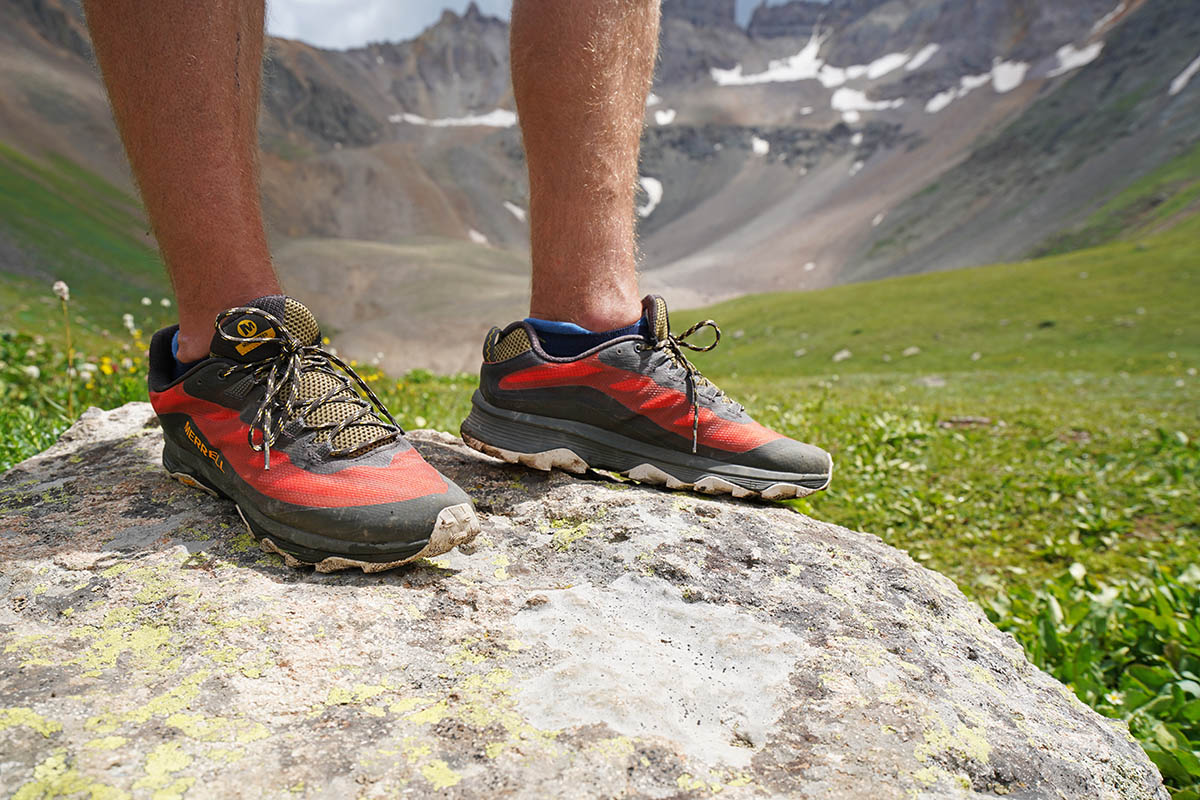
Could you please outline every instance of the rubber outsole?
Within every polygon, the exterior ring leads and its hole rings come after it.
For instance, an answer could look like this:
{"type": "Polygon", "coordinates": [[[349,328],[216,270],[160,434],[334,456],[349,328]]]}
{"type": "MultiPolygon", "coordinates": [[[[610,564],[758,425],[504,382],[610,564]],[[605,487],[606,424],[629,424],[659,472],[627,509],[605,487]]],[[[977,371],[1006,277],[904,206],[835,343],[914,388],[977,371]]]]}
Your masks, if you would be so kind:
{"type": "Polygon", "coordinates": [[[470,503],[465,503],[447,507],[439,513],[429,537],[424,543],[416,542],[407,550],[392,557],[384,555],[368,560],[347,555],[326,555],[295,545],[269,533],[257,531],[239,504],[189,473],[168,470],[169,476],[187,486],[203,491],[211,496],[233,502],[243,523],[265,552],[280,555],[289,567],[314,567],[317,572],[328,573],[357,568],[366,573],[383,572],[423,558],[429,558],[444,554],[455,547],[469,545],[480,531],[480,522],[470,503]]]}
{"type": "Polygon", "coordinates": [[[460,432],[465,443],[474,449],[507,462],[546,471],[556,468],[575,474],[581,474],[592,468],[612,471],[638,482],[712,495],[730,495],[736,498],[758,498],[776,500],[805,497],[828,487],[832,477],[832,458],[827,475],[802,476],[802,480],[779,479],[764,472],[751,476],[718,475],[701,467],[651,462],[630,451],[616,452],[611,445],[589,441],[576,430],[551,430],[530,422],[531,416],[512,412],[514,419],[507,420],[497,416],[498,409],[480,407],[485,402],[475,397],[471,413],[462,425],[460,432]],[[556,441],[556,447],[521,447],[518,442],[556,441]],[[599,454],[588,459],[592,452],[599,454]]]}

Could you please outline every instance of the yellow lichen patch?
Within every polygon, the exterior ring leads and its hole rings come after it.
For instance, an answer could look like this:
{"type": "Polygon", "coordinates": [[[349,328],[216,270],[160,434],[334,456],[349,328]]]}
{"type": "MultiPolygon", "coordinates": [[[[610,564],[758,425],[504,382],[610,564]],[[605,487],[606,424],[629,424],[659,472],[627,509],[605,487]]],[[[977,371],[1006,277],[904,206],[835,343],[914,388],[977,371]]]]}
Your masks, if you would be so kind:
{"type": "Polygon", "coordinates": [[[390,704],[388,708],[390,712],[398,714],[410,711],[420,705],[429,702],[427,698],[413,697],[406,697],[398,700],[390,704]]]}
{"type": "MultiPolygon", "coordinates": [[[[144,788],[148,789],[167,790],[165,797],[178,796],[190,786],[194,779],[186,778],[172,780],[171,775],[191,765],[192,757],[182,751],[178,742],[164,742],[156,747],[147,755],[144,767],[146,775],[134,783],[133,788],[138,789],[144,788]],[[186,782],[184,786],[176,787],[182,782],[186,782]]],[[[160,796],[157,791],[154,796],[158,800],[160,796]]]]}
{"type": "Polygon", "coordinates": [[[127,738],[120,736],[105,736],[90,741],[85,744],[86,748],[99,751],[115,750],[128,742],[127,738]]]}
{"type": "Polygon", "coordinates": [[[369,685],[359,683],[349,688],[341,687],[334,687],[329,690],[325,703],[326,706],[341,705],[360,705],[371,699],[390,692],[394,692],[395,688],[384,685],[369,685]]]}
{"type": "Polygon", "coordinates": [[[69,766],[65,749],[59,749],[35,766],[32,780],[19,788],[12,796],[12,800],[35,800],[82,795],[94,800],[124,800],[129,794],[81,775],[73,766],[69,766]]]}
{"type": "Polygon", "coordinates": [[[435,704],[426,708],[408,715],[407,719],[415,724],[435,724],[447,716],[449,712],[448,703],[445,699],[435,704]]]}
{"type": "Polygon", "coordinates": [[[971,665],[968,671],[968,673],[972,680],[978,683],[983,683],[993,688],[999,688],[997,680],[991,671],[985,669],[978,665],[971,665]]]}
{"type": "Polygon", "coordinates": [[[55,666],[59,664],[58,660],[52,657],[48,646],[37,644],[47,637],[43,634],[32,634],[14,638],[4,647],[3,653],[26,652],[20,663],[20,667],[39,666],[55,666]]]}
{"type": "Polygon", "coordinates": [[[437,790],[442,790],[453,786],[461,782],[461,776],[450,768],[444,760],[437,759],[421,767],[420,771],[423,777],[437,790]]]}
{"type": "Polygon", "coordinates": [[[485,656],[470,649],[472,645],[479,641],[476,639],[468,639],[456,650],[446,656],[445,661],[450,665],[457,668],[466,665],[479,664],[486,660],[485,656]]]}
{"type": "Polygon", "coordinates": [[[63,729],[60,723],[46,719],[27,707],[12,707],[10,708],[0,708],[0,731],[17,726],[22,726],[30,728],[44,737],[48,738],[54,733],[63,729]]]}
{"type": "Polygon", "coordinates": [[[208,670],[199,670],[184,678],[179,684],[163,694],[151,699],[133,710],[123,714],[104,712],[85,721],[85,729],[99,733],[111,733],[124,723],[129,722],[141,724],[156,716],[168,716],[184,711],[195,700],[199,693],[199,685],[208,675],[208,670]]]}
{"type": "Polygon", "coordinates": [[[629,757],[634,751],[635,747],[634,743],[629,737],[619,736],[599,740],[590,745],[587,749],[598,753],[615,760],[629,757]]]}
{"type": "Polygon", "coordinates": [[[707,788],[707,783],[695,777],[688,773],[683,773],[677,779],[676,783],[678,788],[683,791],[689,791],[702,790],[707,788]]]}
{"type": "Polygon", "coordinates": [[[177,651],[170,628],[165,625],[134,624],[130,609],[119,609],[109,613],[100,626],[84,625],[74,629],[69,633],[72,638],[90,639],[90,645],[80,656],[64,663],[84,667],[84,677],[99,677],[104,670],[115,667],[119,658],[127,654],[132,667],[163,673],[173,672],[178,669],[177,651]]]}
{"type": "Polygon", "coordinates": [[[551,544],[556,549],[565,552],[577,541],[587,536],[590,531],[590,526],[586,521],[572,524],[567,520],[555,520],[550,523],[553,532],[551,544]]]}
{"type": "Polygon", "coordinates": [[[243,532],[230,540],[230,546],[235,552],[244,553],[259,548],[259,544],[255,538],[247,532],[243,532]]]}
{"type": "Polygon", "coordinates": [[[510,577],[507,568],[510,562],[508,558],[501,554],[493,556],[492,565],[496,567],[493,574],[496,579],[502,581],[506,580],[510,577]]]}
{"type": "Polygon", "coordinates": [[[952,731],[940,716],[930,715],[924,719],[927,726],[923,742],[917,744],[913,753],[919,761],[924,762],[944,754],[948,754],[986,764],[989,760],[991,747],[985,737],[983,727],[970,728],[960,723],[952,731]]]}
{"type": "Polygon", "coordinates": [[[234,741],[245,744],[267,738],[270,731],[261,723],[250,720],[221,717],[206,717],[200,714],[189,714],[180,712],[173,714],[166,719],[166,724],[177,729],[190,738],[208,742],[223,741],[234,741]]]}
{"type": "Polygon", "coordinates": [[[244,749],[240,748],[235,749],[229,748],[218,747],[209,750],[206,754],[208,759],[225,763],[233,763],[245,757],[246,753],[244,749]]]}

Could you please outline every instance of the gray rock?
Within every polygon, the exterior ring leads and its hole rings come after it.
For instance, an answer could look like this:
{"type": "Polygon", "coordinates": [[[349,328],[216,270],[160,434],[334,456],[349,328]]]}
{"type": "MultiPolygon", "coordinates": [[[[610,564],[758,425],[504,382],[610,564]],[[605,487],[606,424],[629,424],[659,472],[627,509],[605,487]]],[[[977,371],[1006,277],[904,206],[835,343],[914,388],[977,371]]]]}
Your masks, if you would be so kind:
{"type": "Polygon", "coordinates": [[[431,461],[474,494],[485,522],[474,554],[457,553],[379,576],[291,570],[256,547],[230,506],[171,482],[158,464],[161,436],[148,404],[131,404],[111,412],[89,411],[54,447],[0,477],[0,794],[158,797],[392,796],[653,797],[951,798],[966,797],[1166,799],[1159,776],[1123,725],[1092,713],[1063,686],[1031,666],[1012,638],[997,631],[953,584],[869,535],[814,521],[784,508],[709,499],[596,479],[530,472],[482,458],[445,433],[417,432],[412,438],[431,461]]]}

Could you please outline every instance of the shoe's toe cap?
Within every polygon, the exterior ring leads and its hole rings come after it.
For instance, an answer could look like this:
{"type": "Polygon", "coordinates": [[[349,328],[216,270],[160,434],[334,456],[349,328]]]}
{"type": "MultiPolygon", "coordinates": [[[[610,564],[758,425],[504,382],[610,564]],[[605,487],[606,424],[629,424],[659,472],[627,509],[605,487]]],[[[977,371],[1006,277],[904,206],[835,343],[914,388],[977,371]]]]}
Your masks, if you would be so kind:
{"type": "Polygon", "coordinates": [[[430,541],[437,529],[449,526],[462,529],[453,538],[465,541],[472,537],[479,527],[470,497],[449,479],[445,479],[446,490],[397,502],[332,508],[295,508],[273,515],[277,521],[295,530],[342,543],[347,552],[384,552],[430,541]]]}
{"type": "Polygon", "coordinates": [[[786,438],[780,438],[759,447],[749,453],[752,464],[756,468],[786,475],[795,481],[812,488],[823,488],[829,481],[832,471],[832,456],[821,448],[814,445],[786,438]]]}

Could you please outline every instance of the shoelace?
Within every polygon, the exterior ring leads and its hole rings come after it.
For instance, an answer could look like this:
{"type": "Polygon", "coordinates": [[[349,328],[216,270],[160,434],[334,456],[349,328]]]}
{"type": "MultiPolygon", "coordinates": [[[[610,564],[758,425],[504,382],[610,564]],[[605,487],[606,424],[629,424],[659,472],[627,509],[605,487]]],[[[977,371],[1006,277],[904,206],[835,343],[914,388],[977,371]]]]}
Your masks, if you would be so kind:
{"type": "Polygon", "coordinates": [[[667,336],[645,350],[667,350],[675,362],[683,367],[693,408],[693,440],[692,453],[696,454],[698,447],[699,402],[697,388],[697,380],[716,388],[714,384],[702,375],[684,354],[683,347],[699,353],[713,350],[720,343],[721,333],[719,326],[712,319],[706,319],[693,325],[682,334],[677,336],[669,332],[667,336]],[[697,346],[685,340],[705,327],[712,327],[715,336],[714,341],[706,346],[697,346]]]}
{"type": "Polygon", "coordinates": [[[295,418],[308,430],[330,430],[330,445],[347,428],[356,424],[368,424],[387,429],[387,433],[352,448],[333,448],[330,455],[343,456],[363,451],[399,437],[403,431],[387,409],[363,379],[348,365],[335,355],[316,344],[304,344],[275,316],[259,308],[237,307],[222,312],[216,319],[216,329],[224,340],[239,343],[272,342],[282,347],[279,355],[262,361],[236,365],[224,371],[222,377],[238,371],[247,371],[258,381],[266,380],[266,391],[248,431],[246,440],[253,451],[264,451],[264,470],[270,470],[270,449],[289,420],[295,418]],[[222,327],[222,322],[230,317],[247,313],[261,315],[273,325],[279,336],[268,337],[243,337],[231,334],[222,327]],[[337,385],[316,398],[300,399],[298,395],[301,375],[314,370],[323,372],[337,379],[337,385]],[[357,411],[334,424],[319,425],[308,422],[307,414],[330,402],[344,403],[358,406],[357,411]],[[367,400],[354,390],[355,385],[365,393],[367,400]],[[359,422],[365,417],[375,417],[368,423],[359,422]],[[387,421],[373,415],[375,408],[387,421]],[[255,442],[255,430],[260,433],[261,441],[255,442]]]}

